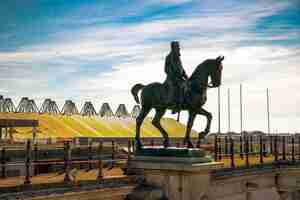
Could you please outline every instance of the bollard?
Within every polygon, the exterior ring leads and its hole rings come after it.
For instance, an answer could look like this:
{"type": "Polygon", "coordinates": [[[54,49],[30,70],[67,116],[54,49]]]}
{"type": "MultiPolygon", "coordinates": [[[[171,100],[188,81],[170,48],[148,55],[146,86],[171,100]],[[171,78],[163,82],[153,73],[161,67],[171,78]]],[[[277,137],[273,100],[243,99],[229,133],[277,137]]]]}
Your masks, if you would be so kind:
{"type": "Polygon", "coordinates": [[[34,144],[34,175],[37,175],[38,173],[38,161],[37,163],[38,159],[38,148],[37,144],[34,144]]]}
{"type": "Polygon", "coordinates": [[[65,173],[64,182],[66,183],[70,183],[71,181],[70,177],[71,165],[70,167],[71,163],[70,164],[71,157],[71,153],[70,144],[68,140],[66,143],[65,141],[65,173]]]}
{"type": "Polygon", "coordinates": [[[97,181],[101,181],[103,178],[103,167],[102,156],[103,146],[103,142],[101,141],[99,142],[98,153],[98,172],[97,181]]]}
{"type": "Polygon", "coordinates": [[[285,160],[286,160],[286,137],[284,136],[282,136],[282,159],[285,160]]]}
{"type": "Polygon", "coordinates": [[[93,161],[92,152],[92,142],[91,138],[89,138],[88,143],[88,170],[91,170],[92,168],[92,159],[93,161]]]}
{"type": "Polygon", "coordinates": [[[245,136],[244,140],[245,138],[245,147],[246,161],[246,166],[249,167],[249,137],[247,136],[245,136]]]}
{"type": "Polygon", "coordinates": [[[240,157],[242,160],[244,156],[243,155],[243,138],[244,137],[240,136],[240,157]]]}
{"type": "Polygon", "coordinates": [[[261,134],[259,138],[260,144],[260,164],[263,164],[264,160],[263,162],[263,140],[261,134]]]}
{"type": "Polygon", "coordinates": [[[30,177],[31,163],[31,140],[28,140],[26,146],[26,151],[25,166],[25,179],[24,184],[26,185],[30,185],[31,183],[30,177]]]}
{"type": "Polygon", "coordinates": [[[295,143],[294,136],[292,136],[292,161],[294,164],[295,160],[295,143]]]}
{"type": "Polygon", "coordinates": [[[4,146],[1,151],[1,164],[2,172],[1,176],[2,178],[6,178],[6,150],[4,146]]]}
{"type": "Polygon", "coordinates": [[[231,164],[231,168],[235,168],[234,157],[234,139],[233,141],[232,137],[230,137],[230,152],[231,164]]]}
{"type": "Polygon", "coordinates": [[[215,156],[214,160],[217,161],[218,161],[218,139],[217,141],[218,138],[216,134],[215,133],[214,144],[214,156],[215,156]]]}

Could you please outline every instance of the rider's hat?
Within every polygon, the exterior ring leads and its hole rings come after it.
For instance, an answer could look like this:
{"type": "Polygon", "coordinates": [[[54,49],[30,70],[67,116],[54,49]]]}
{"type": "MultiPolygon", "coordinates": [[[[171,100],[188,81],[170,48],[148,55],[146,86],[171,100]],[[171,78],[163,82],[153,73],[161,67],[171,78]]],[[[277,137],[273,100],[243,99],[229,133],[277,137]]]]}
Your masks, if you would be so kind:
{"type": "Polygon", "coordinates": [[[179,46],[179,42],[177,41],[171,41],[170,45],[171,43],[171,47],[172,49],[177,46],[178,47],[179,46]]]}

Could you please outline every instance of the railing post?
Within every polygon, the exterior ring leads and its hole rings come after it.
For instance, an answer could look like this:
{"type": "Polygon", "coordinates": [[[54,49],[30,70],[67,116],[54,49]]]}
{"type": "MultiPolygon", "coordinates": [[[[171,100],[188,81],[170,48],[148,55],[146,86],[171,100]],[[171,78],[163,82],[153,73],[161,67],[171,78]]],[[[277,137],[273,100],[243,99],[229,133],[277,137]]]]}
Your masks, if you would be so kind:
{"type": "Polygon", "coordinates": [[[52,140],[50,136],[48,139],[47,137],[47,143],[48,145],[52,144],[52,140]]]}
{"type": "Polygon", "coordinates": [[[131,143],[129,139],[128,144],[128,153],[127,151],[128,155],[128,161],[132,160],[131,159],[131,143]]]}
{"type": "Polygon", "coordinates": [[[273,136],[269,136],[270,142],[270,153],[273,157],[273,136]]]}
{"type": "Polygon", "coordinates": [[[215,159],[214,157],[215,161],[218,161],[218,139],[217,134],[215,134],[214,139],[214,153],[215,159]]]}
{"type": "Polygon", "coordinates": [[[91,138],[89,138],[88,143],[88,169],[91,170],[92,168],[92,159],[93,161],[92,154],[92,142],[91,138]]]}
{"type": "Polygon", "coordinates": [[[276,135],[277,136],[273,136],[275,137],[274,140],[274,146],[275,158],[275,162],[279,161],[278,160],[278,147],[277,149],[278,136],[276,135]]]}
{"type": "Polygon", "coordinates": [[[263,164],[264,160],[263,162],[263,142],[262,135],[259,136],[260,146],[260,164],[263,164]]]}
{"type": "Polygon", "coordinates": [[[34,175],[37,175],[38,173],[38,161],[37,163],[38,159],[38,147],[36,142],[34,145],[34,175]]]}
{"type": "Polygon", "coordinates": [[[298,160],[300,160],[300,136],[298,136],[298,160]]]}
{"type": "Polygon", "coordinates": [[[228,139],[226,135],[225,138],[225,148],[224,146],[225,150],[224,148],[225,152],[225,155],[229,154],[228,153],[228,139]]]}
{"type": "Polygon", "coordinates": [[[244,156],[243,155],[243,138],[244,137],[240,136],[240,157],[242,160],[244,156]]]}
{"type": "Polygon", "coordinates": [[[136,150],[135,143],[135,139],[132,139],[131,143],[132,141],[132,152],[134,155],[136,150]]]}
{"type": "Polygon", "coordinates": [[[155,140],[151,139],[151,147],[154,147],[154,141],[155,140]]]}
{"type": "Polygon", "coordinates": [[[70,163],[71,157],[71,152],[70,145],[69,141],[66,141],[65,144],[65,173],[64,182],[67,183],[71,182],[70,175],[71,168],[70,164],[72,163],[70,163]]]}
{"type": "Polygon", "coordinates": [[[99,142],[98,151],[98,172],[97,181],[101,181],[103,178],[103,167],[102,156],[103,146],[103,142],[101,141],[99,142]]]}
{"type": "Polygon", "coordinates": [[[267,157],[267,150],[266,145],[263,139],[263,156],[266,157],[267,157]]]}
{"type": "Polygon", "coordinates": [[[115,154],[115,142],[116,141],[112,140],[112,153],[111,157],[112,163],[112,168],[114,166],[115,154]]]}
{"type": "Polygon", "coordinates": [[[30,177],[31,175],[30,170],[31,172],[31,140],[28,140],[26,146],[26,151],[25,166],[25,179],[24,184],[26,185],[30,185],[31,183],[30,177]]]}
{"type": "Polygon", "coordinates": [[[250,152],[253,153],[253,137],[254,136],[250,135],[250,152]]]}
{"type": "Polygon", "coordinates": [[[248,135],[246,136],[245,134],[245,146],[246,160],[246,166],[249,167],[249,139],[248,135]]]}
{"type": "Polygon", "coordinates": [[[295,160],[295,143],[294,136],[292,136],[292,161],[294,164],[295,160]]]}
{"type": "Polygon", "coordinates": [[[234,157],[234,141],[232,137],[230,137],[230,154],[231,164],[231,168],[235,168],[234,157]]]}
{"type": "Polygon", "coordinates": [[[282,136],[282,159],[285,160],[286,160],[286,137],[284,136],[282,136]]]}
{"type": "Polygon", "coordinates": [[[218,154],[218,159],[221,160],[222,160],[222,141],[220,136],[218,139],[219,146],[218,144],[218,149],[219,153],[218,154]]]}
{"type": "Polygon", "coordinates": [[[2,167],[0,168],[2,168],[2,172],[1,176],[2,178],[6,178],[6,150],[4,146],[1,151],[1,163],[2,167]]]}

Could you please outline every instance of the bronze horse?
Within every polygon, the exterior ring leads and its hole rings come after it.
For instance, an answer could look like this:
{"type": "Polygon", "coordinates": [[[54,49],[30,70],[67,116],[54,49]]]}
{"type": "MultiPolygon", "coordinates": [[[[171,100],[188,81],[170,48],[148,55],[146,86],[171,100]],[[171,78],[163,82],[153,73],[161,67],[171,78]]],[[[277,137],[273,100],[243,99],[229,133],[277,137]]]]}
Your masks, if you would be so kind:
{"type": "MultiPolygon", "coordinates": [[[[202,108],[207,99],[207,89],[221,86],[222,68],[222,62],[224,58],[220,56],[215,59],[208,59],[198,65],[187,82],[189,94],[183,106],[183,110],[187,110],[189,114],[184,143],[186,143],[188,148],[192,148],[193,145],[190,139],[190,134],[193,123],[196,116],[198,114],[206,116],[207,120],[207,124],[205,130],[199,133],[199,137],[207,135],[210,131],[212,117],[211,113],[202,108]],[[208,83],[210,77],[212,83],[208,83]]],[[[167,109],[171,108],[167,97],[168,91],[167,84],[163,84],[155,82],[147,85],[137,84],[132,87],[131,92],[135,100],[138,104],[141,103],[142,108],[136,120],[136,135],[135,139],[137,148],[142,148],[142,143],[140,139],[140,129],[144,119],[152,108],[154,108],[156,112],[154,117],[152,123],[161,133],[164,138],[164,147],[169,147],[169,139],[168,134],[161,125],[160,121],[167,109]],[[141,101],[139,100],[138,93],[141,89],[141,101]]]]}

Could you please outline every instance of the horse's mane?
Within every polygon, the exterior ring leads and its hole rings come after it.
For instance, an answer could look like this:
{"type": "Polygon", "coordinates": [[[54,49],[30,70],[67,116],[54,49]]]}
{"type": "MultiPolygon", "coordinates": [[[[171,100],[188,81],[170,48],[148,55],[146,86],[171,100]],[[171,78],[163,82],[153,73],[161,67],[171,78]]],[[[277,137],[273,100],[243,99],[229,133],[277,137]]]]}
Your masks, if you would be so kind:
{"type": "Polygon", "coordinates": [[[190,80],[194,78],[192,77],[198,76],[199,73],[203,73],[203,70],[207,70],[203,68],[205,68],[210,65],[214,60],[215,62],[215,59],[207,59],[205,60],[197,66],[193,73],[192,74],[190,78],[190,80]]]}

